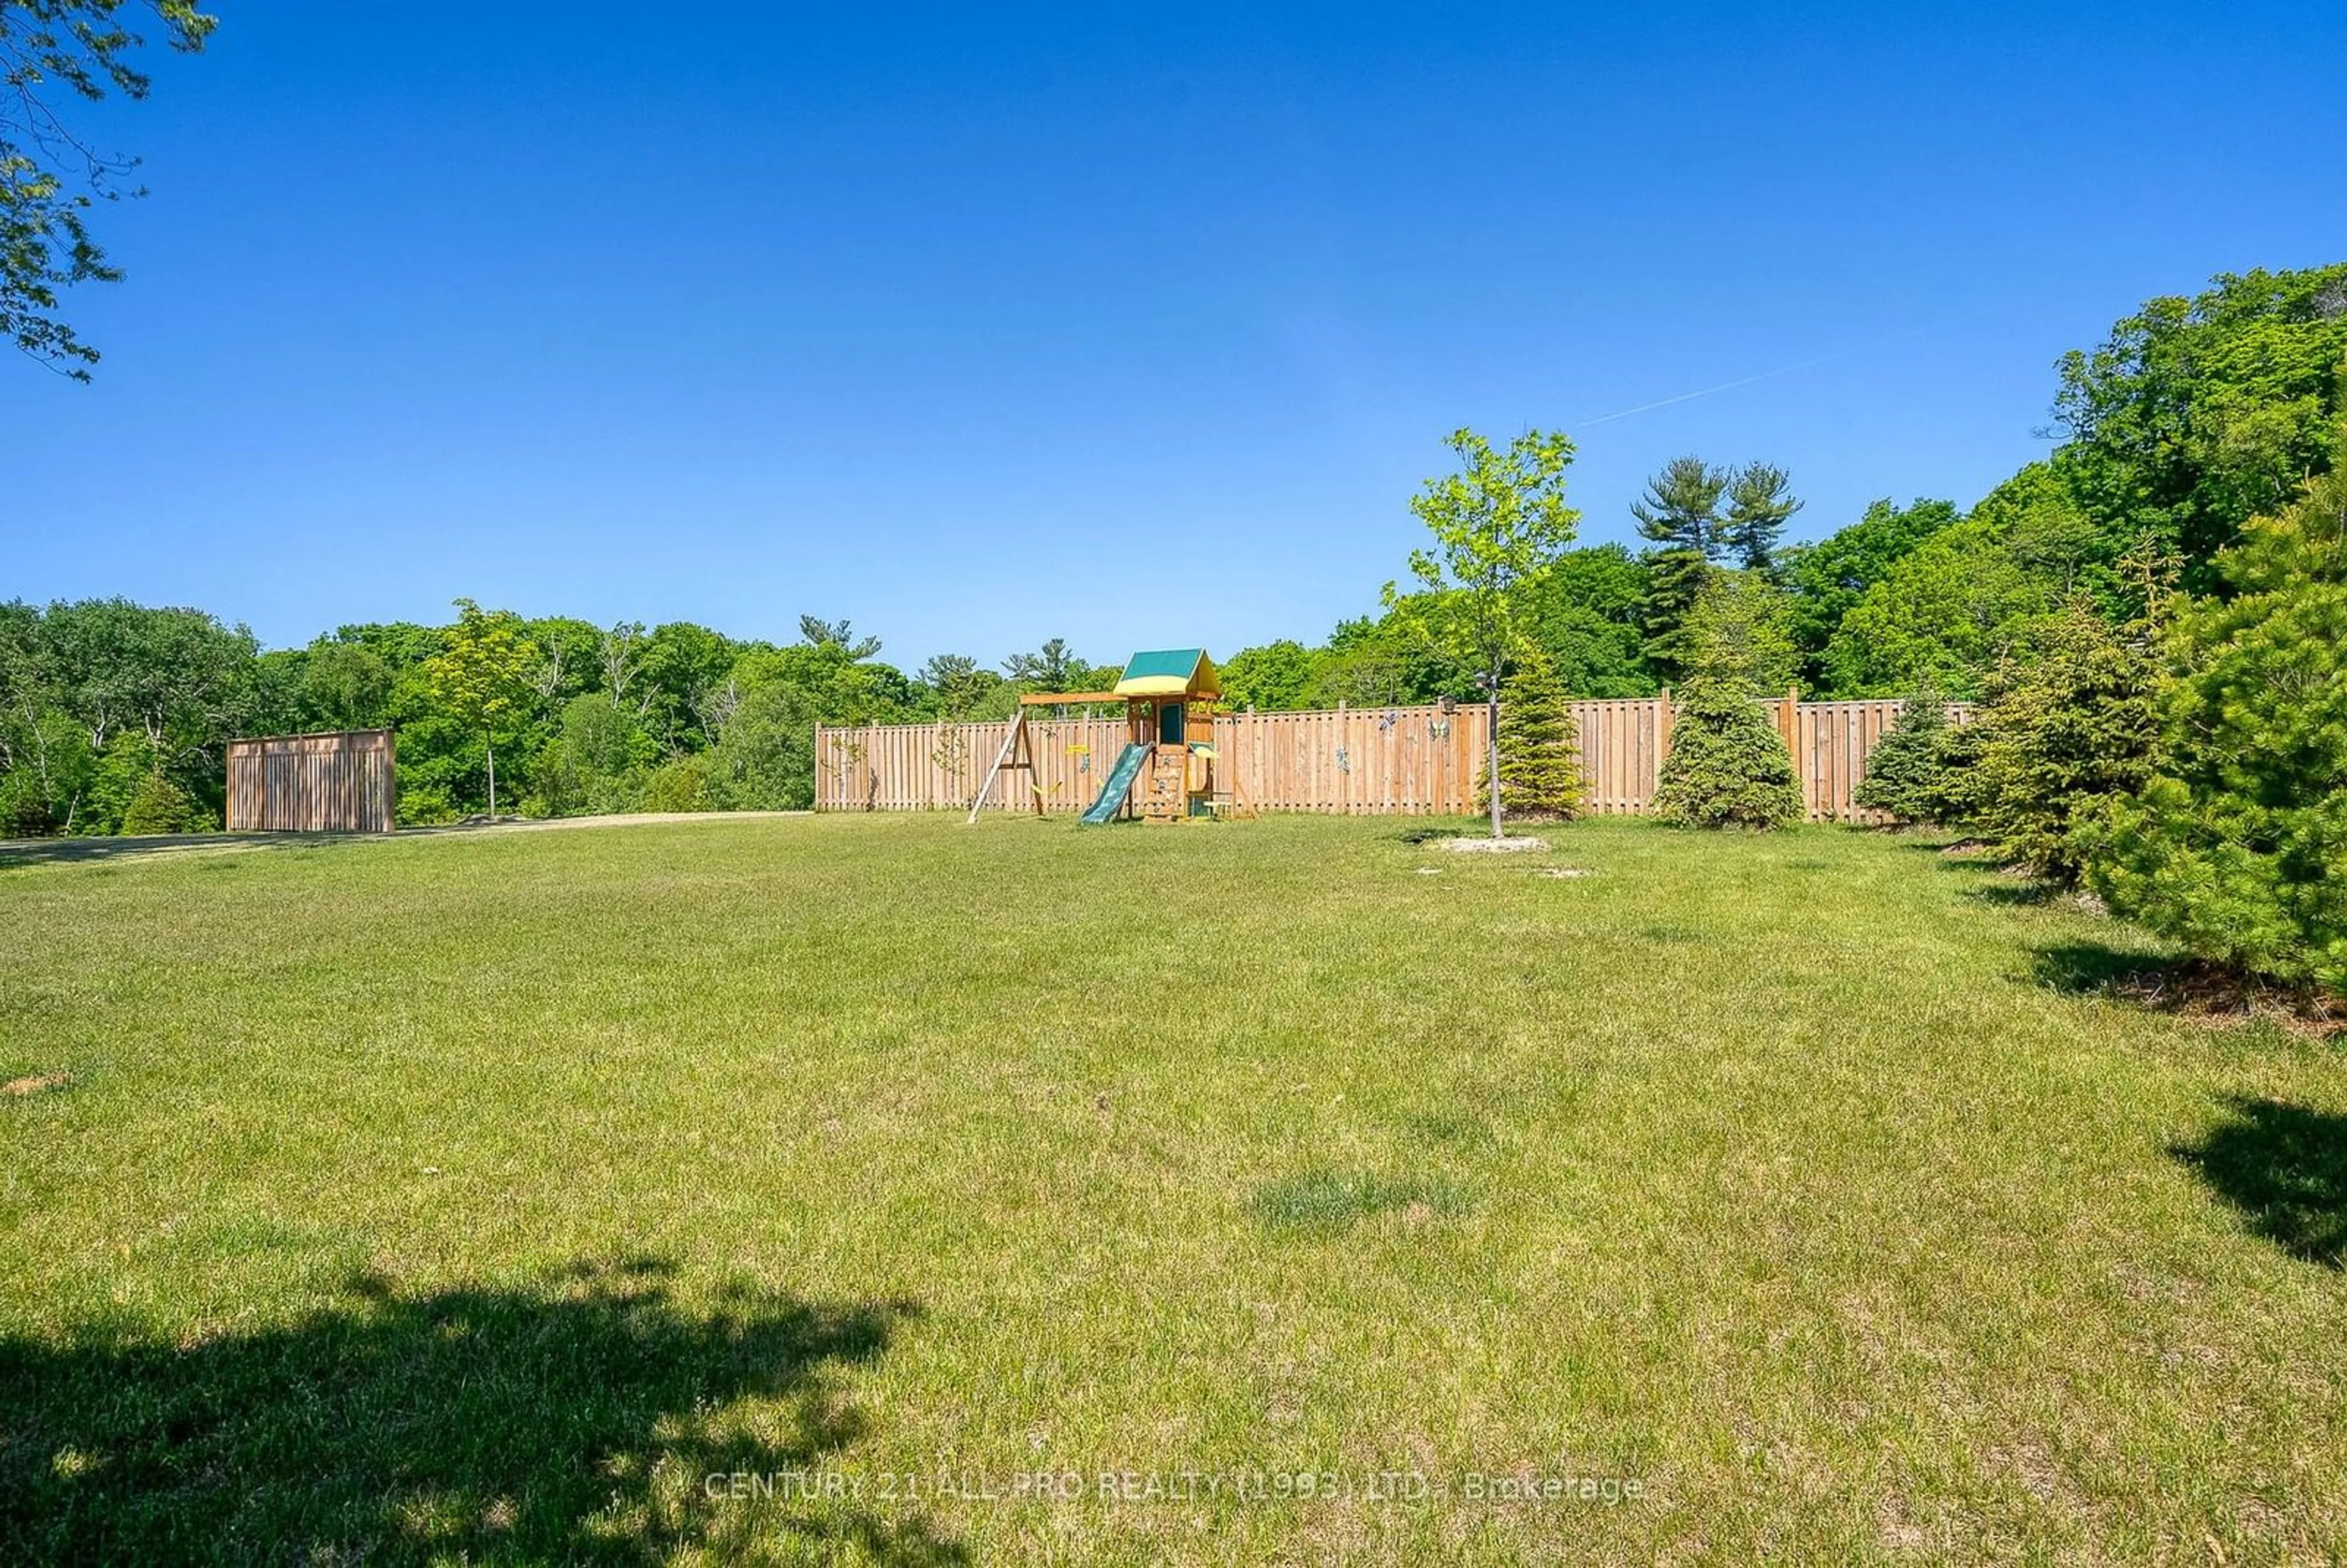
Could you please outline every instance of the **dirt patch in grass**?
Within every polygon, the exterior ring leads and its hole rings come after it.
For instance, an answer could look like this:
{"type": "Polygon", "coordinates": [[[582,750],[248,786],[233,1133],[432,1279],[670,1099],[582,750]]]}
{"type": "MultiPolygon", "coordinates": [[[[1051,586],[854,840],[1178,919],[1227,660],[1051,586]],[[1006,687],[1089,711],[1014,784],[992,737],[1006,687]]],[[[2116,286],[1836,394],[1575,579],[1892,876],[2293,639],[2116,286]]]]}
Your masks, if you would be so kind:
{"type": "Polygon", "coordinates": [[[1508,853],[1547,850],[1549,840],[1518,833],[1495,841],[1486,833],[1462,832],[1454,825],[1437,826],[1413,826],[1392,835],[1399,843],[1416,847],[1432,847],[1464,853],[1508,853]]]}
{"type": "Polygon", "coordinates": [[[26,1097],[63,1088],[70,1082],[69,1077],[62,1072],[23,1076],[0,1083],[0,1096],[26,1097]]]}
{"type": "Polygon", "coordinates": [[[1507,854],[1547,851],[1550,846],[1548,841],[1542,838],[1522,835],[1495,839],[1488,837],[1457,836],[1440,841],[1442,847],[1459,853],[1507,854]]]}

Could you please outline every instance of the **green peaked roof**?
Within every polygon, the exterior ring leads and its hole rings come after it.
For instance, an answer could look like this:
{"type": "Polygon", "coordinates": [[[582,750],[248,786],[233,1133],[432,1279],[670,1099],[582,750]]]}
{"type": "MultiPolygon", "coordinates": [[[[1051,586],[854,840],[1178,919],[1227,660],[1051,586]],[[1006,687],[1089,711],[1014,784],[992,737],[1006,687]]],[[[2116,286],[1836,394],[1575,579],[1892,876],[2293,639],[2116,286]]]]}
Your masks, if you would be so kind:
{"type": "Polygon", "coordinates": [[[1194,673],[1204,652],[1203,649],[1183,649],[1135,652],[1129,660],[1123,671],[1123,679],[1148,676],[1172,676],[1186,679],[1194,673]]]}
{"type": "Polygon", "coordinates": [[[1164,696],[1189,695],[1209,697],[1219,695],[1218,674],[1203,649],[1143,651],[1131,656],[1116,686],[1118,693],[1132,696],[1164,696]]]}

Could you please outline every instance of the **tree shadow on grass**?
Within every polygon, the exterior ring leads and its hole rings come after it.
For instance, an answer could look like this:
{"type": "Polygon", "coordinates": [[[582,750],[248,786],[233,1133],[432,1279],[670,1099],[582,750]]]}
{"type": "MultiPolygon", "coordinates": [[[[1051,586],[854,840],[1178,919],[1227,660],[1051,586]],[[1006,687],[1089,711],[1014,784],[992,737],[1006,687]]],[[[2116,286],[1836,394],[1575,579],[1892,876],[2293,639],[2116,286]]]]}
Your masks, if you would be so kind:
{"type": "Polygon", "coordinates": [[[1472,833],[1479,819],[1484,831],[1488,834],[1488,819],[1439,818],[1424,819],[1383,835],[1391,841],[1412,846],[1441,842],[1472,833]]]}
{"type": "Polygon", "coordinates": [[[1996,878],[1965,890],[1964,897],[1983,903],[2007,907],[2037,907],[2054,903],[2063,897],[2064,889],[2053,883],[1993,873],[1996,878]]]}
{"type": "Polygon", "coordinates": [[[354,841],[381,839],[384,835],[354,833],[212,833],[183,835],[115,836],[69,836],[0,840],[0,870],[51,864],[77,864],[235,851],[313,849],[354,841]]]}
{"type": "Polygon", "coordinates": [[[2347,1117],[2273,1101],[2237,1098],[2229,1102],[2232,1115],[2195,1144],[2174,1147],[2170,1153],[2245,1215],[2251,1229],[2297,1258],[2337,1270],[2347,1264],[2347,1117]]]}
{"type": "Polygon", "coordinates": [[[539,1291],[475,1287],[404,1296],[368,1276],[352,1281],[347,1298],[290,1324],[174,1345],[108,1336],[61,1347],[28,1338],[0,1338],[0,1560],[10,1562],[664,1562],[679,1549],[702,1545],[724,1561],[815,1555],[835,1562],[958,1563],[963,1553],[922,1526],[865,1512],[855,1497],[810,1500],[785,1480],[742,1502],[711,1475],[782,1477],[817,1470],[862,1430],[828,1387],[834,1368],[878,1357],[913,1306],[902,1303],[827,1306],[737,1289],[703,1315],[671,1300],[667,1264],[637,1259],[577,1266],[539,1291]]]}
{"type": "Polygon", "coordinates": [[[1963,889],[1963,896],[1976,901],[2002,907],[2035,907],[2054,902],[2065,896],[2063,887],[1973,852],[1957,852],[1957,847],[1935,844],[1908,845],[1909,849],[1928,852],[1942,873],[1963,878],[1969,885],[1963,889]]]}
{"type": "Polygon", "coordinates": [[[2289,1036],[2318,1040],[2347,1034],[2347,999],[2321,988],[2270,981],[2196,958],[2168,958],[2094,943],[2063,943],[2035,949],[2032,979],[2062,994],[2107,997],[2147,1010],[2210,1025],[2261,1030],[2277,1041],[2289,1036]]]}
{"type": "Polygon", "coordinates": [[[2036,983],[2065,995],[2125,995],[2150,1001],[2182,987],[2194,969],[2187,963],[2087,942],[2064,942],[2041,947],[2034,950],[2032,969],[2036,983]]]}

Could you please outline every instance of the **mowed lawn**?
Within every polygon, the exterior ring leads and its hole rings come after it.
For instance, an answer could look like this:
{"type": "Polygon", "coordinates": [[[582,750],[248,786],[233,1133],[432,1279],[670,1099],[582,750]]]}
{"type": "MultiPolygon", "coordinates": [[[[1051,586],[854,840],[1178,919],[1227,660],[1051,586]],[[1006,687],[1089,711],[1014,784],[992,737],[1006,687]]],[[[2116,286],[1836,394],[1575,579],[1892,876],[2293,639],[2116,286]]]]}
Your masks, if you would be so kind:
{"type": "Polygon", "coordinates": [[[1402,819],[1286,818],[1170,830],[933,817],[813,817],[415,837],[63,863],[0,857],[0,1079],[65,1078],[0,1100],[0,1560],[1122,1562],[2322,1562],[2347,1539],[2347,1067],[2339,1046],[2152,1013],[2097,988],[2157,948],[1924,841],[1826,828],[1722,838],[1614,820],[1555,829],[1547,856],[1457,856],[1408,842],[1402,819]]]}

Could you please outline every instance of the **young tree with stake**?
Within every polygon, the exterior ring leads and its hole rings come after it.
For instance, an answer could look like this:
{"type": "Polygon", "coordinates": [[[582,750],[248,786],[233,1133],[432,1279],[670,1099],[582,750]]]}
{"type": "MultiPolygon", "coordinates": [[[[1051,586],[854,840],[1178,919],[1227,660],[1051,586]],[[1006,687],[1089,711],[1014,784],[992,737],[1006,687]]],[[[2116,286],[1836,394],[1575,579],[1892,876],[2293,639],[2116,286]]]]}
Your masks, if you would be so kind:
{"type": "MultiPolygon", "coordinates": [[[[1563,434],[1526,431],[1501,452],[1475,432],[1461,428],[1446,443],[1460,461],[1460,472],[1428,481],[1409,507],[1434,536],[1434,548],[1413,550],[1408,563],[1419,591],[1405,596],[1394,581],[1384,586],[1383,601],[1439,650],[1474,671],[1488,697],[1487,777],[1503,781],[1498,751],[1501,685],[1510,656],[1519,645],[1525,595],[1543,579],[1576,535],[1580,513],[1564,503],[1564,475],[1575,450],[1563,434]]],[[[1501,790],[1493,789],[1490,804],[1491,837],[1503,837],[1501,790]]]]}

